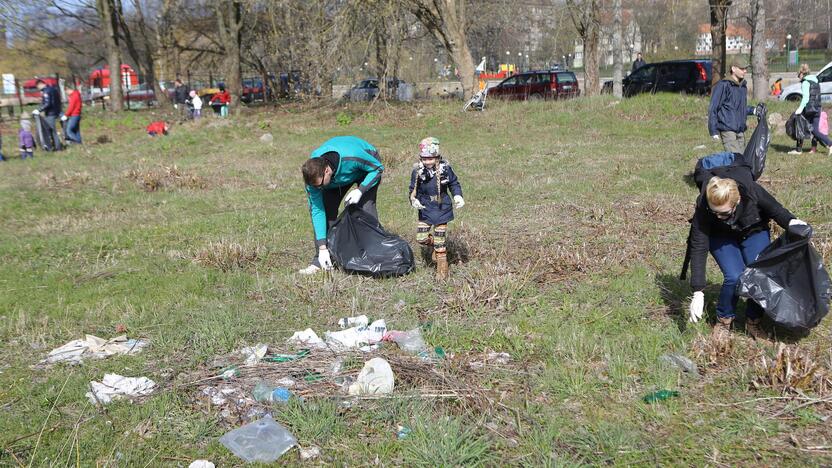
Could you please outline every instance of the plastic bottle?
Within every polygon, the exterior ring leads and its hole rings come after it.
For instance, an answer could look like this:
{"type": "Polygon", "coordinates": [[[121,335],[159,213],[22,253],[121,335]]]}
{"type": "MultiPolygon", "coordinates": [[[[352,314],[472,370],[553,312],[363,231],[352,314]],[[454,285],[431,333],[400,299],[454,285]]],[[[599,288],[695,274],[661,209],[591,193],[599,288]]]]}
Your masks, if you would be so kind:
{"type": "Polygon", "coordinates": [[[285,387],[277,386],[264,382],[259,382],[255,387],[253,391],[254,399],[259,402],[276,402],[285,403],[292,397],[292,392],[285,387]]]}
{"type": "Polygon", "coordinates": [[[649,394],[642,398],[645,403],[653,403],[666,400],[670,398],[677,397],[680,395],[678,391],[672,390],[660,390],[649,394]]]}

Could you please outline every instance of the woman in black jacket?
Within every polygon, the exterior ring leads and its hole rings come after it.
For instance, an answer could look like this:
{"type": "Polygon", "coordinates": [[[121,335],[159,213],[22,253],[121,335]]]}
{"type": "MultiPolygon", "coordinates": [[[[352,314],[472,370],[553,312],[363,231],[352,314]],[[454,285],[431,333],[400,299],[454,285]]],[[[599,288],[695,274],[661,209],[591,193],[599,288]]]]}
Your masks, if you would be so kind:
{"type": "MultiPolygon", "coordinates": [[[[762,187],[751,179],[750,174],[738,169],[724,171],[725,177],[712,177],[707,183],[703,196],[699,196],[692,222],[691,239],[691,285],[694,292],[690,307],[690,322],[696,322],[702,317],[704,309],[704,288],[706,284],[705,268],[709,250],[722,271],[724,278],[717,305],[717,322],[713,333],[723,337],[729,332],[734,319],[737,302],[736,285],[742,272],[770,243],[769,221],[773,220],[784,229],[793,225],[806,223],[796,218],[762,187]]],[[[749,300],[746,311],[746,331],[756,339],[767,339],[767,335],[760,326],[763,309],[755,302],[749,300]]]]}

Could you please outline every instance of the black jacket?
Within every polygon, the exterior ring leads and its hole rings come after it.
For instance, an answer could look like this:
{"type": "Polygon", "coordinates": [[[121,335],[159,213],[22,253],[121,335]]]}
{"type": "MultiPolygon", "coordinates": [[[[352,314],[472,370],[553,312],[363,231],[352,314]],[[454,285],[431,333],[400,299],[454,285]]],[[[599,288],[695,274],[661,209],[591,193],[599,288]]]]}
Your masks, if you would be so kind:
{"type": "Polygon", "coordinates": [[[740,201],[733,216],[727,220],[720,220],[710,211],[704,191],[697,201],[691,229],[691,286],[694,291],[702,291],[706,284],[706,273],[705,269],[711,236],[736,238],[739,242],[754,233],[768,229],[769,221],[773,219],[777,224],[786,229],[791,219],[796,218],[761,186],[752,180],[750,176],[740,171],[729,170],[720,177],[731,175],[737,181],[740,194],[740,201]]]}
{"type": "Polygon", "coordinates": [[[185,104],[188,99],[189,95],[189,90],[187,86],[183,84],[174,88],[174,100],[176,104],[185,104]]]}
{"type": "Polygon", "coordinates": [[[38,108],[38,111],[42,113],[46,116],[55,116],[60,115],[62,108],[61,98],[59,90],[53,86],[47,86],[42,89],[42,97],[41,104],[38,108]]]}
{"type": "Polygon", "coordinates": [[[714,86],[709,107],[708,124],[709,135],[713,136],[725,131],[741,133],[747,129],[746,117],[752,114],[755,108],[747,105],[747,89],[745,80],[739,83],[727,78],[720,81],[714,86]]]}
{"type": "Polygon", "coordinates": [[[450,164],[444,161],[438,162],[439,170],[424,167],[421,163],[417,163],[412,172],[409,192],[426,208],[419,210],[418,217],[419,221],[432,225],[446,224],[454,219],[452,196],[462,196],[462,190],[461,185],[450,164]]]}
{"type": "Polygon", "coordinates": [[[647,64],[646,63],[643,59],[637,59],[633,62],[631,71],[633,72],[637,70],[639,68],[647,64]]]}

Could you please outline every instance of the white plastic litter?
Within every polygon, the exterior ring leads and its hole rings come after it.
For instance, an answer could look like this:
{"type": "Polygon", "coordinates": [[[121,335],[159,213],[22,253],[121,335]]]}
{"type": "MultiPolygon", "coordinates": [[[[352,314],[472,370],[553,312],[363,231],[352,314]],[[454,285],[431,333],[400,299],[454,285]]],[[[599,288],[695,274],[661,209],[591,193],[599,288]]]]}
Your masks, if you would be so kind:
{"type": "Polygon", "coordinates": [[[366,362],[355,382],[350,385],[348,392],[351,395],[365,395],[388,394],[392,393],[394,386],[394,374],[388,362],[381,358],[373,358],[366,362]]]}
{"type": "Polygon", "coordinates": [[[194,460],[189,466],[189,468],[215,468],[215,464],[209,461],[205,460],[194,460]]]}
{"type": "Polygon", "coordinates": [[[365,315],[359,315],[361,316],[350,317],[346,317],[339,320],[338,324],[342,330],[348,327],[366,327],[369,323],[369,318],[365,315]]]}
{"type": "Polygon", "coordinates": [[[321,455],[321,449],[316,446],[311,446],[307,448],[302,448],[299,450],[300,456],[301,461],[307,461],[319,458],[321,455]]]}
{"type": "Polygon", "coordinates": [[[130,397],[132,398],[151,394],[154,390],[156,386],[155,382],[145,377],[126,377],[116,374],[105,374],[101,382],[93,381],[90,382],[92,392],[86,392],[86,396],[93,405],[99,402],[106,405],[114,400],[130,397]]]}
{"type": "Polygon", "coordinates": [[[51,351],[44,360],[40,361],[40,365],[59,363],[65,363],[75,365],[81,364],[85,358],[99,359],[118,354],[122,355],[138,353],[149,343],[145,340],[135,339],[128,339],[126,335],[121,335],[108,340],[92,335],[86,335],[84,340],[73,340],[51,351]]]}
{"type": "Polygon", "coordinates": [[[362,351],[367,352],[374,350],[382,340],[387,329],[385,320],[380,319],[367,326],[358,327],[354,327],[340,331],[330,332],[325,333],[326,344],[335,351],[339,351],[357,348],[362,351]]]}
{"type": "Polygon", "coordinates": [[[287,341],[287,343],[312,348],[325,348],[326,345],[310,327],[305,330],[295,332],[287,341]]]}
{"type": "Polygon", "coordinates": [[[240,350],[240,353],[246,356],[245,365],[253,365],[263,359],[266,354],[268,350],[268,345],[261,343],[251,347],[245,347],[240,350]]]}
{"type": "Polygon", "coordinates": [[[297,442],[296,438],[287,430],[268,415],[261,419],[231,431],[222,436],[219,440],[222,444],[237,456],[248,462],[272,463],[294,446],[297,442]]]}

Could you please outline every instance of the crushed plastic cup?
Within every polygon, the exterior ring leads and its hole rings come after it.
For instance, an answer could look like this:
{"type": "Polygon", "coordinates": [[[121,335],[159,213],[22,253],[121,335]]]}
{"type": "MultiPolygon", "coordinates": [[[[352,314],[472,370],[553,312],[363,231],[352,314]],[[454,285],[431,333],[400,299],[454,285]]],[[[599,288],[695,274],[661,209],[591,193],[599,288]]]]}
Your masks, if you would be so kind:
{"type": "Polygon", "coordinates": [[[298,443],[296,438],[284,427],[268,416],[231,431],[220,437],[219,441],[234,454],[247,462],[272,463],[298,443]]]}

